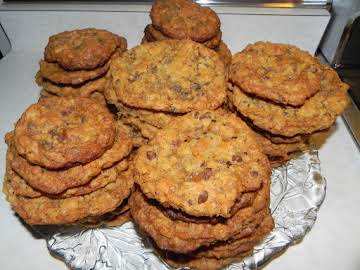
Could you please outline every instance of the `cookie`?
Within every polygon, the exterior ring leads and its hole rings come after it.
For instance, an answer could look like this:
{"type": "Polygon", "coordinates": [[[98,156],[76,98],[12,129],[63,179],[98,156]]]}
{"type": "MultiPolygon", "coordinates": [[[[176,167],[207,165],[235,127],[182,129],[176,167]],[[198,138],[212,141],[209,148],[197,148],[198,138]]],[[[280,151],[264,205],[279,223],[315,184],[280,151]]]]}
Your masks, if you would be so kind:
{"type": "Polygon", "coordinates": [[[141,41],[140,44],[144,44],[149,43],[149,42],[146,37],[147,36],[144,36],[141,41]]]}
{"type": "Polygon", "coordinates": [[[50,194],[59,194],[63,192],[67,189],[87,184],[91,179],[100,174],[102,169],[108,168],[125,157],[130,153],[132,146],[132,139],[130,138],[126,129],[122,124],[118,122],[117,125],[115,141],[112,147],[108,150],[99,158],[84,165],[80,165],[64,170],[48,170],[42,167],[30,163],[24,158],[16,154],[11,164],[12,169],[24,179],[29,185],[38,190],[50,194]]]}
{"type": "Polygon", "coordinates": [[[165,206],[170,206],[176,209],[180,209],[188,214],[196,216],[220,216],[227,217],[231,215],[233,206],[242,193],[259,190],[264,179],[270,178],[271,171],[266,157],[257,143],[253,133],[247,125],[235,116],[224,111],[196,111],[175,119],[169,123],[167,127],[157,132],[156,137],[146,145],[140,148],[134,162],[135,180],[140,186],[145,195],[158,201],[165,206]]]}
{"type": "Polygon", "coordinates": [[[93,80],[104,75],[108,71],[109,67],[109,62],[102,66],[96,69],[88,71],[81,70],[77,71],[68,71],[61,68],[59,64],[55,63],[51,63],[41,60],[40,63],[40,73],[42,77],[50,81],[55,84],[78,85],[83,84],[91,80],[93,80]]]}
{"type": "MultiPolygon", "coordinates": [[[[192,216],[185,213],[182,211],[172,209],[174,208],[169,208],[161,207],[162,212],[168,217],[172,219],[173,220],[179,220],[187,222],[198,223],[208,223],[215,224],[220,222],[224,222],[224,218],[222,217],[206,217],[208,216],[196,217],[192,216]]],[[[240,209],[247,207],[250,207],[254,202],[256,196],[256,192],[250,192],[248,193],[243,193],[232,208],[232,212],[235,213],[240,209]]]]}
{"type": "Polygon", "coordinates": [[[138,118],[131,116],[127,116],[121,115],[119,119],[125,123],[125,124],[130,126],[136,130],[138,130],[143,138],[146,138],[146,140],[153,139],[159,130],[159,128],[148,123],[144,122],[138,118]]]}
{"type": "Polygon", "coordinates": [[[88,228],[96,228],[101,226],[104,227],[113,227],[120,226],[125,223],[131,220],[131,216],[129,207],[127,203],[127,199],[125,199],[118,208],[113,211],[104,214],[99,216],[91,217],[86,218],[77,222],[77,224],[83,227],[88,228]]]}
{"type": "Polygon", "coordinates": [[[287,137],[280,135],[276,135],[268,132],[254,125],[250,120],[245,118],[239,113],[238,113],[235,108],[235,113],[246,122],[249,127],[257,133],[261,134],[264,138],[265,137],[273,143],[276,144],[287,144],[300,143],[305,141],[307,136],[305,135],[296,135],[292,137],[287,137]]]}
{"type": "Polygon", "coordinates": [[[230,80],[244,91],[244,92],[279,103],[287,105],[298,106],[302,105],[307,99],[317,93],[320,89],[320,83],[323,71],[322,67],[319,61],[308,53],[301,50],[295,46],[284,44],[265,42],[257,42],[247,46],[243,51],[234,55],[230,69],[230,80]]]}
{"type": "Polygon", "coordinates": [[[126,50],[127,44],[125,39],[105,30],[90,28],[84,29],[76,30],[59,33],[50,37],[44,53],[44,57],[47,62],[58,63],[64,69],[73,71],[76,70],[92,70],[104,65],[110,58],[118,47],[122,50],[126,50]]]}
{"type": "MultiPolygon", "coordinates": [[[[170,39],[172,38],[165,35],[160,31],[159,31],[152,25],[150,24],[145,27],[144,32],[145,36],[148,41],[158,41],[170,39]]],[[[218,47],[220,43],[222,35],[222,33],[219,29],[219,32],[212,38],[201,43],[205,46],[212,49],[218,47]]]]}
{"type": "Polygon", "coordinates": [[[6,178],[5,179],[3,190],[9,203],[16,212],[26,223],[35,225],[56,224],[64,224],[73,223],[86,217],[97,216],[110,212],[117,208],[125,198],[129,196],[133,183],[131,174],[129,170],[120,174],[115,182],[110,183],[104,187],[93,192],[82,196],[77,196],[64,199],[55,199],[44,196],[36,198],[28,198],[15,195],[13,190],[6,178]]]}
{"type": "Polygon", "coordinates": [[[249,96],[244,93],[237,87],[233,86],[232,102],[240,113],[251,120],[253,124],[262,129],[273,134],[278,134],[283,136],[292,137],[301,134],[309,134],[321,130],[329,128],[335,121],[337,116],[341,114],[346,108],[349,102],[347,93],[349,86],[341,81],[336,72],[329,68],[324,68],[324,72],[321,81],[321,90],[316,94],[305,102],[303,106],[296,108],[289,106],[281,106],[271,103],[249,96]]]}
{"type": "Polygon", "coordinates": [[[39,71],[36,75],[36,83],[45,90],[50,93],[59,96],[71,96],[90,97],[93,92],[103,92],[105,87],[106,80],[105,77],[94,80],[89,81],[82,85],[76,86],[69,86],[59,85],[55,84],[41,76],[39,71]]]}
{"type": "Polygon", "coordinates": [[[307,149],[307,144],[303,141],[292,143],[276,144],[261,134],[259,133],[255,133],[258,142],[262,148],[264,153],[268,156],[275,157],[285,157],[289,154],[291,153],[303,151],[307,149]]]}
{"type": "Polygon", "coordinates": [[[218,241],[225,241],[237,234],[239,238],[251,234],[256,227],[269,212],[268,206],[269,204],[269,181],[267,181],[258,193],[252,206],[240,209],[231,217],[221,222],[215,224],[207,223],[198,223],[171,219],[159,208],[156,201],[147,199],[140,191],[133,192],[129,200],[132,217],[142,231],[148,234],[156,243],[160,248],[166,250],[178,253],[188,253],[197,250],[199,247],[213,244],[218,241]]]}
{"type": "Polygon", "coordinates": [[[214,49],[219,55],[223,62],[225,66],[225,67],[229,67],[231,63],[232,59],[232,55],[230,50],[228,48],[226,44],[222,41],[221,40],[219,46],[214,49]]]}
{"type": "Polygon", "coordinates": [[[115,136],[115,124],[112,115],[108,112],[107,108],[92,100],[87,98],[59,97],[48,97],[29,107],[22,115],[15,128],[14,135],[16,150],[30,162],[51,169],[58,169],[87,163],[99,157],[112,146],[115,136]]]}
{"type": "Polygon", "coordinates": [[[260,242],[264,237],[267,234],[271,231],[274,225],[271,217],[269,214],[252,235],[230,243],[225,242],[208,248],[208,250],[186,256],[181,256],[163,251],[159,253],[165,261],[174,267],[190,267],[193,269],[222,269],[222,267],[231,263],[239,263],[244,258],[250,255],[253,251],[254,246],[260,242]]]}
{"type": "MultiPolygon", "coordinates": [[[[87,194],[97,190],[116,180],[118,173],[125,171],[128,167],[128,163],[126,159],[125,159],[112,167],[101,171],[100,174],[91,179],[91,181],[84,185],[79,186],[67,189],[63,193],[52,195],[47,193],[46,196],[56,198],[67,198],[75,196],[79,196],[87,194]]],[[[8,179],[14,191],[14,195],[32,198],[41,197],[39,196],[45,195],[44,193],[32,188],[31,186],[27,184],[25,180],[15,173],[12,168],[8,168],[10,169],[6,172],[8,175],[8,179]]]]}
{"type": "Polygon", "coordinates": [[[271,232],[274,227],[274,222],[272,216],[269,214],[267,214],[262,221],[251,234],[248,235],[235,240],[231,239],[227,241],[223,242],[219,242],[195,254],[195,257],[199,258],[203,257],[208,258],[213,258],[220,259],[224,258],[233,257],[243,252],[253,249],[255,245],[262,241],[267,234],[271,232]]]}
{"type": "Polygon", "coordinates": [[[189,268],[199,270],[218,270],[222,269],[227,265],[234,263],[238,263],[242,261],[246,257],[252,255],[252,250],[245,252],[240,254],[234,257],[229,257],[224,259],[208,258],[187,258],[179,259],[179,256],[175,256],[171,257],[164,255],[162,257],[165,262],[172,267],[178,269],[185,269],[189,268]]]}
{"type": "Polygon", "coordinates": [[[178,116],[180,116],[183,114],[175,114],[159,112],[141,109],[136,109],[121,105],[120,103],[118,107],[119,111],[119,115],[121,115],[125,117],[130,116],[137,118],[143,122],[151,125],[160,129],[166,127],[171,120],[178,116]]]}
{"type": "Polygon", "coordinates": [[[198,109],[216,109],[224,102],[226,94],[225,73],[224,66],[219,57],[215,52],[197,43],[187,40],[167,40],[165,41],[153,42],[136,47],[126,52],[120,57],[111,62],[110,72],[113,79],[112,83],[119,101],[131,107],[178,113],[183,113],[198,109]]]}
{"type": "Polygon", "coordinates": [[[169,37],[176,39],[189,39],[200,42],[203,42],[212,38],[220,31],[220,20],[216,13],[211,9],[207,7],[203,7],[198,4],[193,2],[190,0],[173,0],[169,1],[165,0],[156,0],[153,5],[150,14],[151,19],[154,27],[169,37]]]}

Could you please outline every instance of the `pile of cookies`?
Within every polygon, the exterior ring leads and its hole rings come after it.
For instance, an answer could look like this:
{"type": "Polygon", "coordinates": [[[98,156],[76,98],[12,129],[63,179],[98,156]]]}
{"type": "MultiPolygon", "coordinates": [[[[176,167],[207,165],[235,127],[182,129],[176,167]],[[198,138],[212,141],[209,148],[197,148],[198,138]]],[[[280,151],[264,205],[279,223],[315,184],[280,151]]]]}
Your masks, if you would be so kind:
{"type": "Polygon", "coordinates": [[[70,96],[91,97],[104,102],[103,93],[105,82],[105,75],[108,71],[111,59],[124,52],[127,48],[127,43],[126,39],[110,32],[106,30],[90,28],[78,30],[67,31],[51,36],[45,49],[44,56],[44,60],[40,60],[40,69],[36,76],[36,82],[42,89],[41,96],[70,96]]]}
{"type": "Polygon", "coordinates": [[[202,45],[189,40],[166,40],[157,42],[144,44],[131,49],[112,61],[108,75],[109,79],[104,91],[107,102],[116,106],[119,111],[119,118],[125,123],[133,128],[145,142],[153,137],[159,129],[164,128],[170,120],[191,111],[209,109],[215,110],[223,104],[226,97],[226,82],[224,65],[216,53],[202,45]]]}
{"type": "Polygon", "coordinates": [[[320,131],[328,129],[335,121],[337,116],[345,110],[349,101],[347,95],[348,85],[342,82],[335,71],[319,62],[316,58],[294,46],[285,44],[279,44],[267,42],[257,42],[247,46],[244,50],[234,55],[229,74],[229,94],[233,109],[250,125],[257,134],[258,140],[272,163],[280,164],[292,158],[295,153],[306,149],[306,141],[320,131]]]}
{"type": "Polygon", "coordinates": [[[23,113],[14,130],[6,135],[6,141],[8,145],[4,191],[10,204],[21,218],[28,224],[62,224],[77,223],[95,225],[104,222],[109,222],[114,225],[121,223],[129,219],[129,208],[126,201],[132,191],[133,181],[128,158],[132,146],[132,141],[124,125],[115,121],[105,106],[89,98],[75,97],[49,97],[40,99],[37,103],[32,105],[23,113]]]}
{"type": "Polygon", "coordinates": [[[271,168],[268,160],[257,143],[255,135],[245,123],[233,114],[220,109],[216,111],[197,111],[173,119],[164,129],[160,130],[150,142],[139,149],[134,161],[134,181],[138,184],[138,188],[131,196],[129,201],[132,217],[141,229],[151,237],[158,252],[169,265],[176,267],[185,266],[202,270],[219,269],[232,262],[238,262],[253,252],[253,248],[273,229],[273,221],[269,208],[270,182],[271,168]]]}
{"type": "Polygon", "coordinates": [[[220,20],[217,14],[210,8],[201,6],[191,0],[174,0],[170,1],[164,0],[155,0],[150,13],[152,24],[147,25],[144,31],[143,43],[172,39],[188,39],[200,43],[209,48],[214,50],[219,53],[226,66],[230,64],[231,60],[231,53],[226,45],[222,40],[222,33],[220,29],[220,20]]]}

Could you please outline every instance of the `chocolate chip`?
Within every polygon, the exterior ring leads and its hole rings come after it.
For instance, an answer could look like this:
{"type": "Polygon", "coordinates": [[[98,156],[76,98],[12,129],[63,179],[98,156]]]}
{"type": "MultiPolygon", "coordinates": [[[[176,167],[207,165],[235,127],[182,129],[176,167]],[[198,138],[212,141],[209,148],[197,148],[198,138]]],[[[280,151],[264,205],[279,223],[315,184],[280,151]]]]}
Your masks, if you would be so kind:
{"type": "Polygon", "coordinates": [[[80,121],[82,122],[80,123],[85,123],[87,121],[87,117],[85,116],[81,116],[80,121]]]}
{"type": "Polygon", "coordinates": [[[251,176],[256,177],[260,174],[256,171],[252,171],[250,172],[251,176]]]}
{"type": "Polygon", "coordinates": [[[71,113],[71,111],[67,110],[66,111],[62,111],[61,114],[61,115],[65,117],[70,115],[71,113]]]}
{"type": "Polygon", "coordinates": [[[194,91],[199,90],[201,89],[201,85],[198,83],[192,83],[190,87],[191,87],[191,90],[196,90],[194,91]]]}
{"type": "Polygon", "coordinates": [[[208,180],[213,174],[213,172],[212,168],[206,168],[202,173],[203,178],[204,180],[208,180]]]}
{"type": "Polygon", "coordinates": [[[242,159],[240,155],[236,154],[232,156],[232,161],[235,162],[242,162],[242,159]]]}
{"type": "Polygon", "coordinates": [[[156,158],[157,156],[155,152],[153,151],[147,151],[146,155],[148,159],[148,160],[152,160],[156,158]]]}
{"type": "Polygon", "coordinates": [[[198,199],[198,204],[201,204],[207,201],[208,197],[208,193],[207,191],[203,191],[199,194],[198,199]]]}
{"type": "Polygon", "coordinates": [[[226,166],[229,168],[232,164],[230,161],[226,161],[226,166]]]}

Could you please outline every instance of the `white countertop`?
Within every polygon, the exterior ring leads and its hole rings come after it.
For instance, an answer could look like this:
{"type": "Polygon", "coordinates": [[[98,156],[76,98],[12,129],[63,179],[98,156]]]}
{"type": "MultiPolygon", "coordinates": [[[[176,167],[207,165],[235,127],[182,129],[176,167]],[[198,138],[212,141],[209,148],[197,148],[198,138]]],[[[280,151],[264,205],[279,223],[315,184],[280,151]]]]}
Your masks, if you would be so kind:
{"type": "MultiPolygon", "coordinates": [[[[149,21],[147,11],[149,7],[142,7],[142,12],[132,8],[107,6],[104,11],[75,11],[71,12],[57,11],[12,11],[7,7],[0,8],[0,21],[7,32],[12,44],[12,51],[0,61],[0,137],[12,129],[15,122],[26,108],[38,98],[39,90],[34,81],[34,76],[38,68],[38,62],[41,58],[48,36],[54,33],[74,28],[89,27],[105,28],[127,37],[130,48],[140,42],[144,27],[149,21]]],[[[265,269],[269,270],[276,269],[337,269],[356,270],[360,269],[360,245],[358,244],[360,232],[360,217],[357,213],[360,202],[358,191],[360,187],[360,155],[342,120],[338,119],[333,133],[320,150],[320,156],[322,171],[327,180],[327,196],[321,208],[314,227],[300,244],[289,248],[285,253],[268,264],[265,269]]],[[[259,40],[267,40],[292,43],[314,53],[329,19],[323,12],[308,10],[288,13],[285,9],[277,10],[267,10],[261,15],[255,15],[256,11],[247,9],[237,9],[235,14],[225,14],[226,10],[220,14],[225,43],[228,43],[233,53],[242,49],[247,43],[259,40]]],[[[0,269],[19,269],[40,270],[44,269],[63,270],[68,267],[48,254],[44,240],[35,238],[13,213],[2,193],[0,199],[0,244],[0,269]]],[[[0,174],[4,175],[6,146],[2,139],[0,145],[0,174]]]]}

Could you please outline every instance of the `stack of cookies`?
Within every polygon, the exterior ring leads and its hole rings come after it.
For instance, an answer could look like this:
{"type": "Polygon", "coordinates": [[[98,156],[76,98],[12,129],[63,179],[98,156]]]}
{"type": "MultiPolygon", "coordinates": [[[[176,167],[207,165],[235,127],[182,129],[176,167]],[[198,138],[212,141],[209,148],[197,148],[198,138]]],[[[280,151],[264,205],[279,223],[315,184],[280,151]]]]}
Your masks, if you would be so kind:
{"type": "Polygon", "coordinates": [[[4,191],[10,204],[21,218],[28,224],[61,224],[78,223],[94,225],[104,222],[110,222],[115,225],[125,221],[129,218],[129,209],[127,203],[133,184],[132,174],[129,168],[128,156],[132,147],[132,141],[128,135],[127,130],[120,122],[115,122],[112,116],[105,107],[92,99],[79,97],[47,97],[30,106],[23,114],[17,123],[14,131],[7,134],[6,141],[8,145],[4,191]]]}
{"type": "Polygon", "coordinates": [[[335,71],[321,64],[316,58],[294,46],[282,44],[275,44],[268,42],[259,42],[249,45],[241,52],[234,55],[230,68],[229,77],[230,81],[229,88],[229,94],[233,109],[257,132],[258,140],[263,147],[271,162],[277,165],[291,159],[296,152],[306,149],[306,141],[317,132],[328,129],[335,121],[337,116],[344,111],[348,103],[347,91],[349,86],[342,82],[335,71]]]}
{"type": "Polygon", "coordinates": [[[108,75],[109,79],[105,91],[107,102],[116,105],[120,119],[138,133],[145,141],[152,138],[158,130],[165,127],[170,120],[184,114],[195,110],[216,109],[222,105],[226,97],[226,82],[224,65],[217,53],[195,42],[188,40],[167,40],[144,44],[131,49],[112,61],[108,75]]]}
{"type": "Polygon", "coordinates": [[[214,50],[219,53],[226,66],[230,64],[231,60],[231,53],[224,42],[222,40],[222,33],[220,29],[220,20],[216,13],[211,9],[207,7],[203,7],[196,3],[190,0],[155,0],[150,13],[152,24],[147,25],[144,31],[145,34],[143,38],[142,43],[158,41],[170,39],[188,39],[200,43],[209,48],[214,50]]]}
{"type": "Polygon", "coordinates": [[[41,96],[70,96],[91,97],[104,102],[103,92],[105,83],[105,75],[109,68],[110,60],[125,51],[127,47],[126,39],[108,31],[91,28],[71,31],[67,31],[51,36],[44,52],[44,60],[40,60],[40,69],[36,76],[36,82],[42,89],[41,96]]]}
{"type": "Polygon", "coordinates": [[[166,127],[158,132],[148,144],[139,148],[138,153],[134,159],[134,180],[138,185],[137,189],[130,197],[130,209],[134,220],[144,232],[150,236],[157,250],[166,262],[175,267],[187,266],[196,269],[219,269],[228,264],[241,261],[243,257],[250,255],[254,247],[273,229],[273,222],[269,209],[270,178],[271,170],[268,160],[257,143],[256,138],[250,128],[235,115],[220,109],[216,111],[197,111],[172,119],[166,127]]]}

